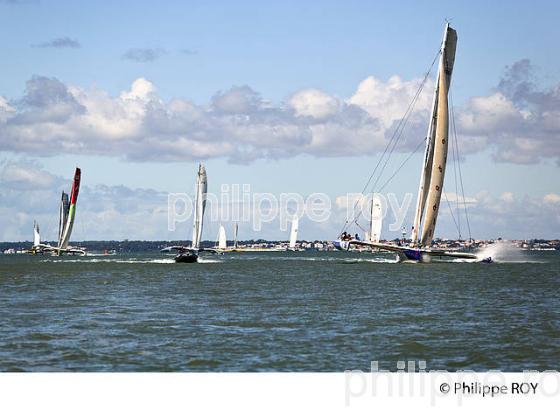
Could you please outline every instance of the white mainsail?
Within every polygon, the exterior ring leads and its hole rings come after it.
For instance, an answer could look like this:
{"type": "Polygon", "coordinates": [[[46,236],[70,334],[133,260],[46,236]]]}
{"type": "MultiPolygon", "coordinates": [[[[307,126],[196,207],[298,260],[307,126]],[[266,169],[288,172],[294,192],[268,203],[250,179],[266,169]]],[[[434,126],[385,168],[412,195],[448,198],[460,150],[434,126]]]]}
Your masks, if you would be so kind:
{"type": "Polygon", "coordinates": [[[35,220],[34,223],[34,239],[33,243],[34,247],[36,247],[40,245],[40,231],[39,226],[35,220]]]}
{"type": "Polygon", "coordinates": [[[207,189],[207,177],[205,169],[203,165],[199,163],[199,168],[197,176],[195,205],[193,223],[192,244],[192,248],[196,249],[200,248],[203,224],[203,220],[206,203],[207,189]]]}
{"type": "Polygon", "coordinates": [[[369,241],[374,242],[379,242],[381,234],[382,226],[382,213],[381,202],[378,196],[373,196],[371,204],[371,213],[370,228],[367,236],[369,241]]]}
{"type": "Polygon", "coordinates": [[[234,241],[233,248],[236,249],[237,249],[238,239],[238,223],[235,224],[234,241]]]}
{"type": "Polygon", "coordinates": [[[227,244],[226,235],[225,229],[223,225],[220,225],[219,229],[218,240],[218,248],[222,250],[227,248],[227,244]]]}
{"type": "Polygon", "coordinates": [[[420,236],[420,246],[430,246],[434,235],[443,186],[447,158],[449,117],[448,106],[448,93],[454,64],[457,39],[457,32],[447,24],[445,30],[440,57],[438,73],[435,89],[424,160],[419,187],[415,216],[412,231],[412,244],[415,246],[420,236]],[[422,217],[425,212],[425,217],[422,224],[422,217]]]}
{"type": "Polygon", "coordinates": [[[299,220],[297,216],[294,216],[294,218],[292,222],[291,229],[289,244],[289,248],[291,249],[295,249],[297,238],[298,230],[299,220]]]}
{"type": "Polygon", "coordinates": [[[58,247],[61,247],[64,232],[67,221],[68,212],[69,208],[69,201],[68,194],[62,191],[59,214],[59,222],[58,243],[58,247]]]}

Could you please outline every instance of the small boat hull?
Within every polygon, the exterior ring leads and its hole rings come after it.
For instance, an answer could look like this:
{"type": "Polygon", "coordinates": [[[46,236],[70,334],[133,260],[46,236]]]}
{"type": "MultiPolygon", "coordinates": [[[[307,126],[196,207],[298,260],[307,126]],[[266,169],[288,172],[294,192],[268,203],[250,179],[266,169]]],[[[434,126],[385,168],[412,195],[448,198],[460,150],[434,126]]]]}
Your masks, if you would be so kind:
{"type": "Polygon", "coordinates": [[[196,263],[198,259],[198,255],[194,253],[182,253],[177,255],[174,259],[176,263],[196,263]]]}

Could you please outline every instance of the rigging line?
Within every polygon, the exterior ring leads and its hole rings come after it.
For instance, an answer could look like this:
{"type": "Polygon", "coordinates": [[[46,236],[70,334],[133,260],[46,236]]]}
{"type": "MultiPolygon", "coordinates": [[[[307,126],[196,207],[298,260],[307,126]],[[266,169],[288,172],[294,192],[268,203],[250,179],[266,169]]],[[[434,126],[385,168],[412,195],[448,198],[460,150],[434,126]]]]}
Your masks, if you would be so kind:
{"type": "Polygon", "coordinates": [[[382,186],[378,191],[382,191],[397,174],[408,161],[418,150],[423,144],[425,140],[424,137],[416,147],[401,164],[395,172],[389,178],[382,186]]]}
{"type": "Polygon", "coordinates": [[[356,221],[353,222],[361,229],[365,232],[366,232],[368,231],[369,230],[363,227],[356,221]]]}
{"type": "MultiPolygon", "coordinates": [[[[450,213],[452,217],[454,223],[457,229],[458,226],[451,206],[447,196],[447,193],[444,191],[443,193],[450,211],[450,213]]],[[[461,237],[459,234],[459,239],[461,239],[461,237]]]]}
{"type": "MultiPolygon", "coordinates": [[[[456,148],[457,142],[452,135],[451,142],[451,147],[453,163],[456,200],[456,205],[457,225],[459,238],[461,238],[461,221],[459,196],[458,183],[457,176],[458,178],[457,171],[457,163],[458,159],[456,153],[456,148]]],[[[453,127],[454,118],[451,115],[451,127],[453,127]]]]}
{"type": "MultiPolygon", "coordinates": [[[[382,191],[391,181],[400,171],[413,155],[417,153],[418,149],[422,146],[425,140],[426,139],[422,138],[416,147],[403,161],[396,170],[381,187],[378,191],[382,191]]],[[[357,223],[357,219],[361,216],[362,211],[360,211],[360,212],[353,222],[357,224],[355,225],[361,226],[357,223]]]]}
{"type": "MultiPolygon", "coordinates": [[[[466,221],[469,235],[469,239],[472,240],[472,236],[470,224],[466,202],[464,190],[464,186],[463,182],[461,166],[460,162],[458,162],[459,178],[461,186],[461,192],[463,199],[463,203],[465,214],[466,221]]],[[[454,108],[452,96],[452,93],[450,92],[451,111],[453,120],[453,134],[455,141],[457,152],[458,157],[460,158],[460,154],[457,136],[455,124],[454,108]]]]}
{"type": "MultiPolygon", "coordinates": [[[[375,174],[379,166],[383,160],[389,148],[392,144],[403,123],[406,124],[405,118],[407,118],[410,116],[411,110],[414,106],[417,100],[419,95],[424,87],[436,61],[441,53],[441,46],[436,53],[432,62],[422,81],[422,82],[404,114],[391,137],[374,169],[364,187],[361,193],[362,196],[367,189],[369,185],[375,174]]],[[[347,226],[351,222],[347,220],[344,224],[342,228],[341,233],[347,226]]],[[[357,205],[358,201],[356,201],[353,207],[353,211],[355,210],[357,205]]],[[[361,213],[356,217],[354,218],[354,222],[359,217],[361,213]]],[[[394,147],[389,154],[389,156],[393,153],[394,147]]],[[[399,135],[402,135],[402,131],[401,131],[399,135]]],[[[383,171],[381,171],[382,176],[383,171]]]]}
{"type": "MultiPolygon", "coordinates": [[[[380,172],[375,181],[371,190],[374,191],[376,186],[380,179],[398,143],[403,134],[404,128],[410,118],[412,111],[406,114],[406,117],[402,117],[404,121],[401,121],[402,125],[398,131],[397,137],[380,171],[380,172]]],[[[417,93],[413,99],[413,106],[415,105],[422,90],[426,82],[423,82],[417,93]]]]}

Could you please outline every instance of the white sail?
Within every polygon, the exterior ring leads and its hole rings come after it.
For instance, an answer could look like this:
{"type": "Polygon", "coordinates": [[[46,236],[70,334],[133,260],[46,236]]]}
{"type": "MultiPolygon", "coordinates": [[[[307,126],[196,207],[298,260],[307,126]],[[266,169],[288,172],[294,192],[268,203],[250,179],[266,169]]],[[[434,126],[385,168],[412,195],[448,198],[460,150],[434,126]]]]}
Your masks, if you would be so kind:
{"type": "Polygon", "coordinates": [[[35,220],[34,223],[34,239],[33,244],[35,247],[39,245],[40,245],[40,231],[39,226],[35,220]]]}
{"type": "Polygon", "coordinates": [[[374,242],[379,242],[381,234],[382,226],[382,213],[381,202],[378,196],[373,196],[371,204],[371,212],[370,229],[367,236],[369,241],[374,242]]]}
{"type": "Polygon", "coordinates": [[[225,249],[227,248],[227,244],[226,235],[225,229],[223,225],[220,225],[218,237],[218,248],[221,249],[225,249]]]}
{"type": "Polygon", "coordinates": [[[69,203],[68,194],[62,191],[60,204],[59,217],[58,243],[58,247],[61,247],[64,232],[67,221],[68,212],[69,208],[69,203]]]}
{"type": "Polygon", "coordinates": [[[203,224],[203,220],[206,203],[207,187],[207,177],[205,169],[203,165],[199,163],[199,168],[197,176],[196,191],[193,225],[192,244],[192,248],[196,249],[200,248],[203,224]]]}
{"type": "Polygon", "coordinates": [[[296,244],[298,231],[299,220],[297,216],[295,216],[292,222],[291,229],[289,244],[289,248],[291,249],[295,249],[296,244]]]}
{"type": "Polygon", "coordinates": [[[417,197],[417,201],[414,221],[412,227],[411,241],[414,246],[417,243],[420,230],[420,226],[425,206],[426,199],[428,192],[433,160],[433,150],[435,138],[435,131],[436,117],[438,102],[438,94],[439,74],[436,82],[430,119],[430,122],[426,139],[426,145],[424,159],[417,197]]]}
{"type": "Polygon", "coordinates": [[[236,249],[237,249],[238,239],[238,223],[235,224],[234,241],[233,248],[236,249]]]}
{"type": "Polygon", "coordinates": [[[422,225],[421,246],[430,246],[433,239],[440,204],[446,167],[448,148],[449,115],[448,108],[448,94],[454,62],[457,37],[456,31],[451,28],[447,24],[440,57],[437,90],[437,102],[435,122],[435,134],[433,140],[433,149],[432,160],[429,183],[424,185],[429,187],[425,203],[425,219],[422,225]]]}

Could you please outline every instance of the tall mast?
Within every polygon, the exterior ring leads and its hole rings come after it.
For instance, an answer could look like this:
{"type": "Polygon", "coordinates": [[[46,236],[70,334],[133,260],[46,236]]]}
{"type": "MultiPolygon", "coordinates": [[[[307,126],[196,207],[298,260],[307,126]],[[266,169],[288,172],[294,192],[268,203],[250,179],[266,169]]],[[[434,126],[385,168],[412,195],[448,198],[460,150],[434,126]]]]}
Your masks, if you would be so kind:
{"type": "Polygon", "coordinates": [[[196,193],[194,214],[193,223],[192,248],[196,249],[200,248],[201,236],[202,235],[203,219],[206,202],[207,186],[207,177],[205,169],[203,165],[199,163],[199,168],[197,176],[196,193]]]}
{"type": "Polygon", "coordinates": [[[457,38],[456,31],[447,24],[444,37],[439,65],[438,81],[437,88],[437,105],[435,123],[435,134],[433,140],[433,149],[432,160],[429,183],[424,185],[429,187],[426,199],[423,204],[426,208],[420,244],[425,247],[430,246],[434,236],[436,223],[439,211],[446,167],[448,148],[449,115],[448,104],[448,93],[454,64],[457,38]]]}

